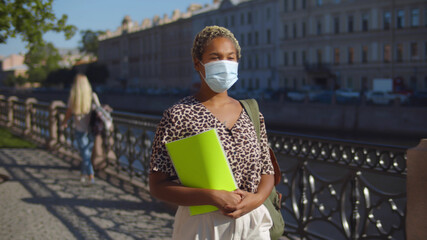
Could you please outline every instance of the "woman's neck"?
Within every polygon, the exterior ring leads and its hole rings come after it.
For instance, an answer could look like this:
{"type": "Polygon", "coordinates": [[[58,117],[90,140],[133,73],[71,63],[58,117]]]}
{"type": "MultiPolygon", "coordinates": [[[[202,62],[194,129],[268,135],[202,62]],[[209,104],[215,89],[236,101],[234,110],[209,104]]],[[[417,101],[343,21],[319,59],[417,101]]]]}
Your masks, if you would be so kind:
{"type": "Polygon", "coordinates": [[[201,88],[194,96],[195,98],[201,102],[208,102],[212,104],[216,104],[221,103],[228,101],[229,101],[229,97],[227,91],[226,91],[219,93],[213,92],[211,89],[205,90],[201,88]]]}

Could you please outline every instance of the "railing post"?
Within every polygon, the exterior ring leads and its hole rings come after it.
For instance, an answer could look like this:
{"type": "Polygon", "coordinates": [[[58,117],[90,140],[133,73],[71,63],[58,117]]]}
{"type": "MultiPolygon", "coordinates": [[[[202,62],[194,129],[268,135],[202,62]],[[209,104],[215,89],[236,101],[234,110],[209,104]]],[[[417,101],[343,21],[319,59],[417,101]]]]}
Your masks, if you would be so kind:
{"type": "Polygon", "coordinates": [[[426,219],[427,213],[427,176],[426,172],[427,166],[427,139],[422,139],[419,144],[415,147],[407,150],[407,201],[406,224],[406,231],[407,239],[410,240],[427,239],[427,223],[426,219]]]}
{"type": "MultiPolygon", "coordinates": [[[[0,110],[0,115],[3,115],[5,112],[6,114],[7,104],[5,100],[6,99],[4,95],[0,95],[0,109],[3,108],[5,109],[0,110]]],[[[8,116],[0,116],[0,125],[5,126],[7,123],[7,119],[4,119],[8,116]],[[5,122],[2,121],[4,120],[5,122]]]]}
{"type": "Polygon", "coordinates": [[[351,211],[350,220],[350,239],[356,240],[359,239],[358,229],[360,218],[359,209],[360,199],[359,184],[359,180],[358,178],[361,173],[360,171],[357,171],[350,181],[351,187],[351,196],[350,194],[352,213],[351,211]]]}
{"type": "Polygon", "coordinates": [[[49,128],[50,136],[48,144],[48,148],[50,149],[54,148],[54,147],[58,141],[60,136],[58,136],[58,128],[60,124],[59,121],[58,123],[59,119],[57,116],[58,112],[58,107],[64,107],[65,103],[61,101],[55,100],[57,101],[52,101],[49,107],[49,128]]]}
{"type": "Polygon", "coordinates": [[[37,101],[35,98],[28,98],[25,102],[25,126],[24,135],[27,136],[31,135],[32,129],[32,122],[33,104],[38,102],[37,101]]]}
{"type": "Polygon", "coordinates": [[[7,127],[9,128],[13,126],[14,124],[14,102],[19,100],[18,99],[16,96],[10,96],[7,101],[8,101],[8,118],[7,127]]]}

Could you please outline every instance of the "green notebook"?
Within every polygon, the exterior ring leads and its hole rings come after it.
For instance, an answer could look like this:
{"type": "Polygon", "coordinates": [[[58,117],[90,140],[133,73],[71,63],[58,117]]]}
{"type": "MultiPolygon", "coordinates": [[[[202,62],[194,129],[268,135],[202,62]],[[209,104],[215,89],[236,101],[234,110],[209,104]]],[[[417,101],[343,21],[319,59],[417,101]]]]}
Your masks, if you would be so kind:
{"type": "MultiPolygon", "coordinates": [[[[172,142],[166,143],[166,147],[177,173],[179,179],[183,185],[188,187],[209,189],[233,191],[237,188],[230,166],[226,157],[217,133],[215,129],[211,129],[202,133],[172,142]]],[[[211,205],[200,205],[198,206],[190,206],[190,214],[195,215],[214,211],[219,209],[211,205]]]]}

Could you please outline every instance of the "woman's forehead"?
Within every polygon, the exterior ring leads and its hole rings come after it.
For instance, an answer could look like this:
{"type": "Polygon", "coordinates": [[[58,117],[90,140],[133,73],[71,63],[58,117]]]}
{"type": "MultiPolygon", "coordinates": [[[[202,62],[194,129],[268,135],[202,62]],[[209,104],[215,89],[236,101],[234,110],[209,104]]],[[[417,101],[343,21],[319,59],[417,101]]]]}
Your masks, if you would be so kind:
{"type": "Polygon", "coordinates": [[[217,37],[208,42],[205,48],[204,55],[205,53],[216,52],[221,52],[232,53],[236,53],[236,48],[231,40],[227,38],[223,37],[217,37]]]}

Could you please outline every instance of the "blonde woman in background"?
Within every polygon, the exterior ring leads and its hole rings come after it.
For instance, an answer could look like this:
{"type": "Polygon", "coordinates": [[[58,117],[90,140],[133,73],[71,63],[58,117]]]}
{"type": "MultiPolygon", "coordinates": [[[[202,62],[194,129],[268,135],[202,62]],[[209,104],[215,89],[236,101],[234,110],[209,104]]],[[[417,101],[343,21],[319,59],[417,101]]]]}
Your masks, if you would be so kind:
{"type": "Polygon", "coordinates": [[[92,88],[86,76],[82,74],[77,74],[72,85],[68,102],[68,108],[64,119],[62,123],[62,127],[66,127],[69,119],[73,116],[73,126],[75,133],[75,139],[82,159],[81,174],[82,172],[81,181],[84,184],[93,184],[95,181],[94,176],[94,172],[91,160],[91,156],[94,143],[93,142],[93,137],[89,130],[90,115],[92,108],[92,101],[99,98],[92,90],[92,88]]]}

